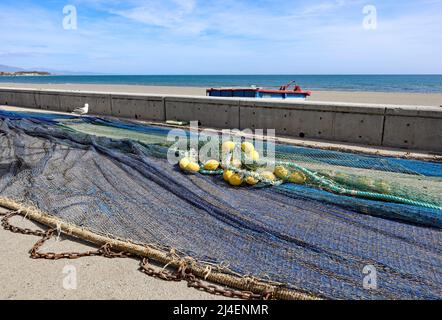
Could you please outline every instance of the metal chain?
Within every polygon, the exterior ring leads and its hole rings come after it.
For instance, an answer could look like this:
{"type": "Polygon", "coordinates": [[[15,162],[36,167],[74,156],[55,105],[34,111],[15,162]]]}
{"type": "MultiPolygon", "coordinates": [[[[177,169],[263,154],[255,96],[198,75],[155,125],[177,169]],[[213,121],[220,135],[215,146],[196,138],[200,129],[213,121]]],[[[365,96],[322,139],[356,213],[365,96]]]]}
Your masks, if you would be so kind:
{"type": "MultiPolygon", "coordinates": [[[[266,291],[262,294],[256,294],[252,292],[244,290],[235,290],[206,283],[199,279],[193,274],[189,270],[185,265],[181,269],[182,278],[187,281],[188,287],[195,288],[199,290],[204,291],[210,294],[219,295],[230,298],[237,298],[247,300],[268,300],[272,298],[273,292],[266,291]]],[[[180,272],[180,270],[177,271],[180,272]]]]}
{"type": "MultiPolygon", "coordinates": [[[[230,298],[238,298],[246,300],[268,300],[273,298],[274,292],[270,290],[266,291],[262,294],[258,294],[248,291],[243,291],[230,289],[210,284],[198,279],[185,264],[178,268],[177,272],[169,272],[164,269],[156,270],[150,266],[148,258],[143,258],[140,264],[139,270],[149,276],[161,279],[167,281],[186,281],[189,287],[206,292],[210,294],[219,295],[230,298]]],[[[26,235],[32,235],[41,237],[34,245],[30,251],[31,258],[36,259],[47,259],[51,260],[68,259],[77,259],[82,257],[101,256],[108,258],[120,258],[137,257],[129,252],[114,252],[108,242],[98,249],[81,253],[75,252],[66,253],[39,252],[44,243],[53,237],[57,230],[54,228],[48,229],[47,231],[35,230],[13,226],[9,223],[9,219],[19,214],[15,212],[10,212],[5,214],[0,214],[3,218],[1,220],[1,224],[5,230],[26,235]]]]}
{"type": "Polygon", "coordinates": [[[8,212],[10,213],[2,214],[3,218],[1,219],[1,223],[2,227],[6,230],[8,230],[14,233],[18,233],[26,235],[32,235],[40,237],[44,237],[46,233],[46,232],[39,230],[33,230],[26,228],[21,228],[13,226],[9,223],[9,219],[19,214],[15,212],[8,212]]]}
{"type": "Polygon", "coordinates": [[[252,292],[243,290],[235,290],[210,284],[211,283],[204,282],[196,277],[186,265],[183,265],[174,273],[167,272],[163,269],[158,271],[153,268],[148,266],[149,262],[148,259],[144,258],[140,265],[140,270],[147,275],[169,281],[186,281],[188,286],[195,289],[206,292],[210,294],[219,295],[230,298],[238,298],[246,300],[270,300],[273,296],[273,291],[268,290],[261,294],[256,294],[252,292]]]}
{"type": "Polygon", "coordinates": [[[47,252],[41,253],[39,250],[47,240],[51,239],[54,235],[56,229],[49,229],[43,237],[38,241],[34,245],[30,252],[31,258],[38,259],[47,259],[51,260],[68,259],[76,259],[84,257],[97,256],[102,256],[108,258],[125,258],[134,256],[130,253],[126,252],[115,252],[111,251],[111,246],[107,243],[103,245],[103,246],[96,250],[88,251],[82,253],[74,252],[55,253],[51,252],[47,252]]]}
{"type": "Polygon", "coordinates": [[[167,272],[164,268],[160,270],[156,270],[153,268],[149,266],[149,261],[147,258],[143,258],[143,260],[141,261],[139,270],[149,276],[161,279],[167,281],[176,281],[178,282],[182,280],[179,274],[175,273],[167,272]]]}
{"type": "Polygon", "coordinates": [[[232,298],[238,298],[246,300],[268,300],[272,299],[273,293],[269,291],[266,291],[262,294],[256,294],[252,292],[244,290],[235,290],[227,288],[217,286],[209,283],[205,283],[199,279],[198,279],[193,275],[189,275],[189,278],[187,279],[188,287],[196,288],[196,289],[204,291],[211,294],[217,295],[221,295],[225,297],[232,298]]]}
{"type": "Polygon", "coordinates": [[[26,235],[32,235],[40,237],[42,238],[36,242],[30,251],[31,258],[36,259],[47,259],[51,260],[68,259],[76,259],[89,256],[102,256],[108,258],[121,258],[132,257],[132,254],[125,252],[112,252],[110,244],[105,244],[97,250],[89,251],[82,253],[75,252],[67,253],[56,253],[50,252],[44,253],[38,252],[45,242],[52,238],[57,230],[53,228],[46,231],[34,230],[13,226],[9,223],[9,219],[19,214],[15,212],[10,212],[5,214],[1,220],[1,224],[5,230],[8,230],[14,233],[18,233],[26,235]]]}

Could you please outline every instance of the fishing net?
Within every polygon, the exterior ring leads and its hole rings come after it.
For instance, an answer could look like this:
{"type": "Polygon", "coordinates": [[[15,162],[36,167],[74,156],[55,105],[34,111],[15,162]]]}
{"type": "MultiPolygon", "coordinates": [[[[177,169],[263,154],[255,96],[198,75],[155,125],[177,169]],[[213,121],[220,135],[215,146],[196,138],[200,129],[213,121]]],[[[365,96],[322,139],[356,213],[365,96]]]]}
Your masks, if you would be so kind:
{"type": "Polygon", "coordinates": [[[440,299],[442,295],[441,227],[442,223],[442,163],[354,154],[277,144],[275,148],[275,166],[285,169],[284,174],[266,175],[254,166],[229,166],[211,172],[201,167],[200,173],[190,174],[169,163],[166,156],[173,143],[166,139],[169,128],[94,117],[76,117],[48,114],[0,111],[0,196],[33,206],[66,222],[103,234],[145,245],[151,245],[168,252],[173,248],[177,255],[192,258],[203,266],[213,266],[232,274],[260,279],[295,291],[306,292],[319,297],[342,299],[440,299]],[[377,274],[377,289],[367,289],[364,284],[366,266],[373,266],[377,274]],[[240,177],[243,186],[235,187],[226,182],[222,174],[229,170],[240,177]],[[258,181],[253,185],[247,185],[244,181],[250,176],[258,181]]]}

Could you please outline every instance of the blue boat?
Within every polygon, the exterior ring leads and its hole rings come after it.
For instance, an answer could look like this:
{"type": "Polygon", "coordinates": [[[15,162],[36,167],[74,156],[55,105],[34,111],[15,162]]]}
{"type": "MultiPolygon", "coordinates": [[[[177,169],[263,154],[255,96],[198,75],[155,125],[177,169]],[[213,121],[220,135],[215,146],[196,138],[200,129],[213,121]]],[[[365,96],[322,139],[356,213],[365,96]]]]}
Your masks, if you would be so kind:
{"type": "Polygon", "coordinates": [[[291,90],[288,88],[295,82],[293,81],[288,84],[283,86],[276,90],[255,87],[243,88],[211,88],[206,90],[206,95],[216,97],[232,97],[255,98],[266,98],[289,99],[294,99],[305,100],[311,95],[311,91],[303,91],[300,86],[294,84],[294,88],[291,90]]]}

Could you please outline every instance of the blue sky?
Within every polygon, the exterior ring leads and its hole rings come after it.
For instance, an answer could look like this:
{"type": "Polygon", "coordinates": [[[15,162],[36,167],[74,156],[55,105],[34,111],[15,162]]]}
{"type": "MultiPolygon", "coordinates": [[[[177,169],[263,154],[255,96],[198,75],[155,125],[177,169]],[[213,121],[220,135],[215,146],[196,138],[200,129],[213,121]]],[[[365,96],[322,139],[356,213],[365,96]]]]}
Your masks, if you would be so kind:
{"type": "Polygon", "coordinates": [[[345,0],[282,1],[266,0],[125,0],[111,0],[19,1],[1,0],[0,5],[0,64],[20,67],[122,74],[347,74],[370,73],[442,73],[442,0],[385,0],[381,1],[345,0]],[[63,30],[63,8],[67,5],[74,5],[77,10],[78,26],[76,30],[63,30]],[[377,10],[377,30],[367,30],[363,28],[363,8],[367,5],[374,5],[377,10]]]}

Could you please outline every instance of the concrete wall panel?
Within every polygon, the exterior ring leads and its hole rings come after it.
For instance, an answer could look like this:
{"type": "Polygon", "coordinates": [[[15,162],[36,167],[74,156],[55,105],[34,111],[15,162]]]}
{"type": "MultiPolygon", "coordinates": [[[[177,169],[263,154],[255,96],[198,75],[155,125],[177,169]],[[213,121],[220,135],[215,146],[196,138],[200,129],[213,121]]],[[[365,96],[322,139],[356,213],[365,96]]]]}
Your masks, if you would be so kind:
{"type": "Polygon", "coordinates": [[[102,115],[111,115],[111,96],[107,94],[82,94],[64,93],[60,95],[60,111],[67,112],[72,112],[76,108],[83,107],[87,102],[89,105],[89,112],[93,114],[102,115]]]}
{"type": "Polygon", "coordinates": [[[35,98],[35,93],[32,91],[12,91],[8,98],[7,104],[9,105],[18,106],[29,108],[37,108],[37,104],[35,98]]]}
{"type": "Polygon", "coordinates": [[[394,116],[388,115],[385,120],[385,124],[383,142],[383,146],[400,148],[418,150],[422,150],[438,152],[442,152],[442,118],[426,118],[420,117],[394,116]]]}
{"type": "Polygon", "coordinates": [[[275,129],[276,134],[293,136],[303,138],[309,138],[330,139],[333,135],[332,127],[333,123],[333,113],[320,111],[298,110],[283,108],[269,107],[265,108],[259,107],[248,107],[242,106],[240,111],[241,115],[241,129],[275,129]]]}
{"type": "Polygon", "coordinates": [[[219,103],[208,103],[208,101],[204,99],[193,99],[192,102],[188,100],[170,99],[166,98],[166,116],[167,120],[195,121],[199,121],[201,126],[218,128],[239,129],[239,106],[234,104],[225,104],[220,99],[219,103]]]}
{"type": "Polygon", "coordinates": [[[14,102],[14,95],[13,91],[9,90],[0,90],[0,104],[5,105],[15,105],[14,102]]]}
{"type": "Polygon", "coordinates": [[[338,141],[359,143],[373,145],[381,145],[382,141],[382,135],[384,119],[384,115],[372,114],[348,113],[341,113],[339,112],[335,114],[333,140],[338,140],[338,141]]]}
{"type": "Polygon", "coordinates": [[[35,98],[37,103],[37,107],[40,109],[46,110],[59,111],[61,110],[60,105],[60,94],[54,93],[50,94],[44,93],[35,93],[35,98]]]}
{"type": "Polygon", "coordinates": [[[165,121],[165,117],[164,102],[161,97],[141,97],[139,98],[127,96],[112,96],[112,115],[117,117],[121,117],[144,120],[165,121]]]}
{"type": "Polygon", "coordinates": [[[34,92],[29,92],[27,93],[18,94],[17,97],[19,106],[20,105],[24,107],[33,108],[38,108],[38,107],[35,94],[34,92]]]}

